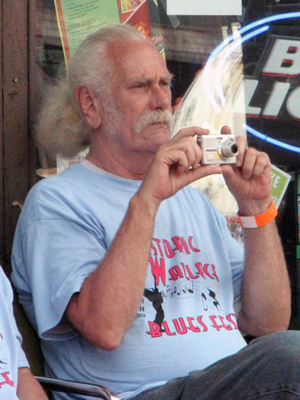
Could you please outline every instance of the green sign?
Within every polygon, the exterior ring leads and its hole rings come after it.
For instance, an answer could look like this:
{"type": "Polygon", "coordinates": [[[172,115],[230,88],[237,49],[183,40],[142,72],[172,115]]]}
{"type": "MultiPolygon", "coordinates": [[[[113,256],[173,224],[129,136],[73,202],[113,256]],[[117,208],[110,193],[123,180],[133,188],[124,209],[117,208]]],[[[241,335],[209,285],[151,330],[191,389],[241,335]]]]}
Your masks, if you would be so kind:
{"type": "Polygon", "coordinates": [[[272,165],[271,170],[272,178],[271,185],[272,183],[271,189],[272,199],[278,209],[286,190],[291,178],[291,175],[272,165]]]}
{"type": "Polygon", "coordinates": [[[59,30],[60,32],[64,53],[66,63],[76,50],[81,42],[90,34],[105,25],[116,24],[120,21],[118,5],[117,0],[55,0],[55,5],[59,30]]]}

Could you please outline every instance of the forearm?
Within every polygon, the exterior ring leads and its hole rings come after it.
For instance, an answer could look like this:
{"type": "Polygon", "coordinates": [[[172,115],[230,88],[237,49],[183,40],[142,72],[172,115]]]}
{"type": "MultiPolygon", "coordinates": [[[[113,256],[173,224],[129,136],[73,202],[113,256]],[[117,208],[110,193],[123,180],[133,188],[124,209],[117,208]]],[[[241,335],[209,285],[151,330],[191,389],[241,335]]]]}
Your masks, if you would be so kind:
{"type": "Polygon", "coordinates": [[[105,258],[97,270],[87,279],[79,293],[72,298],[67,309],[67,316],[71,322],[86,339],[98,347],[108,350],[115,349],[120,343],[124,335],[132,323],[142,299],[144,289],[155,218],[156,214],[161,202],[172,196],[188,184],[204,176],[222,172],[221,167],[213,165],[199,167],[201,152],[193,137],[197,133],[203,133],[202,128],[186,128],[171,141],[161,146],[157,152],[138,192],[131,201],[125,218],[105,258]]]}
{"type": "Polygon", "coordinates": [[[71,322],[87,340],[99,347],[109,350],[116,348],[120,343],[125,333],[132,324],[143,295],[152,236],[155,216],[157,209],[138,193],[131,201],[125,218],[105,258],[94,273],[86,280],[79,294],[73,297],[67,309],[67,316],[71,322]]]}
{"type": "Polygon", "coordinates": [[[30,371],[29,368],[19,368],[18,376],[18,380],[17,395],[20,400],[47,400],[48,398],[40,385],[30,371]]]}
{"type": "Polygon", "coordinates": [[[290,294],[290,287],[287,269],[281,243],[274,220],[262,227],[251,229],[244,229],[245,249],[245,269],[243,278],[242,295],[242,310],[238,318],[240,329],[246,333],[254,336],[258,336],[285,329],[288,327],[290,316],[290,307],[291,303],[290,294]]]}

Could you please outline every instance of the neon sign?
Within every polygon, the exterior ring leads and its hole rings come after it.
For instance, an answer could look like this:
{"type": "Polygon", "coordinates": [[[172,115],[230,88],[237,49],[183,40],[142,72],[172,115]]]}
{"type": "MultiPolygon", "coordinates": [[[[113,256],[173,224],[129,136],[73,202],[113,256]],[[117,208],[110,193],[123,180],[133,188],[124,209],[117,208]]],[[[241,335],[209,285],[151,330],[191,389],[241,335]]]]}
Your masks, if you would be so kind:
{"type": "MultiPolygon", "coordinates": [[[[266,32],[270,29],[270,23],[283,20],[300,18],[300,12],[292,12],[271,16],[249,24],[238,30],[232,35],[227,38],[218,46],[214,49],[207,61],[204,71],[204,88],[211,105],[216,113],[221,113],[221,109],[226,105],[226,99],[222,85],[223,67],[226,62],[242,44],[253,38],[266,32]],[[216,92],[216,97],[211,88],[209,76],[214,69],[215,79],[214,88],[216,92]]],[[[276,139],[270,137],[270,136],[258,131],[244,123],[244,127],[248,133],[266,142],[292,152],[300,153],[300,147],[291,145],[276,139]]],[[[283,102],[288,89],[288,84],[284,87],[284,83],[279,83],[278,88],[281,84],[281,98],[283,102]]],[[[290,100],[288,107],[291,115],[298,119],[294,111],[290,100]]],[[[276,74],[269,68],[271,72],[269,74],[267,65],[265,75],[276,76],[276,74]]],[[[297,47],[290,46],[291,52],[297,53],[297,47]]],[[[299,89],[296,89],[292,97],[298,96],[299,89]]],[[[260,113],[260,108],[257,108],[256,113],[260,113]]],[[[294,75],[287,76],[296,76],[300,74],[294,73],[294,75]]],[[[263,114],[267,117],[267,111],[263,114]]],[[[269,104],[268,111],[271,109],[269,104]]],[[[281,73],[277,76],[283,76],[281,73]]],[[[271,100],[275,98],[274,95],[271,100]]],[[[277,103],[277,108],[279,107],[277,103]]]]}

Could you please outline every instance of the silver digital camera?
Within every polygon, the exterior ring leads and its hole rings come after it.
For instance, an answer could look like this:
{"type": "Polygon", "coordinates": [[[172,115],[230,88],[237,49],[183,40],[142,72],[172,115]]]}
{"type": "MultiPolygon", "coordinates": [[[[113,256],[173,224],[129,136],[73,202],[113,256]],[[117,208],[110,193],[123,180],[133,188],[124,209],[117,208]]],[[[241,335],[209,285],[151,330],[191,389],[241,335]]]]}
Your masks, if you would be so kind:
{"type": "Polygon", "coordinates": [[[230,134],[225,134],[223,135],[198,135],[196,139],[197,143],[201,147],[202,151],[202,157],[201,164],[205,165],[210,164],[232,164],[236,162],[236,157],[238,153],[238,148],[235,136],[230,134]]]}

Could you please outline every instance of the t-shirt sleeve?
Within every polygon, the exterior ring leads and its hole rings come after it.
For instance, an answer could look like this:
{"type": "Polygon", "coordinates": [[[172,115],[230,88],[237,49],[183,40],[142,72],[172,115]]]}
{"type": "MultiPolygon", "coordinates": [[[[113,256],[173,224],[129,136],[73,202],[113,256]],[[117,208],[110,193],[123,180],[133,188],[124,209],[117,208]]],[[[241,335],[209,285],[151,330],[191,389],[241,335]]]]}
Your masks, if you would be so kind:
{"type": "Polygon", "coordinates": [[[29,368],[29,364],[26,356],[24,350],[23,352],[22,343],[22,339],[20,334],[18,330],[16,330],[16,337],[18,341],[18,368],[21,368],[25,367],[29,368]]]}
{"type": "Polygon", "coordinates": [[[24,259],[27,265],[22,267],[26,270],[27,280],[18,283],[20,299],[23,291],[19,287],[23,285],[24,305],[26,309],[26,296],[32,296],[34,310],[26,310],[36,320],[33,322],[42,338],[60,340],[77,334],[74,328],[66,322],[62,322],[66,308],[73,294],[79,292],[85,280],[98,266],[106,251],[100,240],[84,226],[76,221],[60,219],[47,219],[34,222],[27,230],[23,237],[22,247],[24,259]]]}
{"type": "Polygon", "coordinates": [[[1,313],[1,341],[5,341],[4,342],[6,349],[10,354],[9,358],[12,365],[11,366],[14,370],[14,365],[17,365],[18,368],[25,367],[30,367],[25,354],[22,348],[22,338],[17,326],[14,314],[13,307],[13,292],[9,280],[4,273],[0,266],[0,304],[2,312],[1,313]]]}

